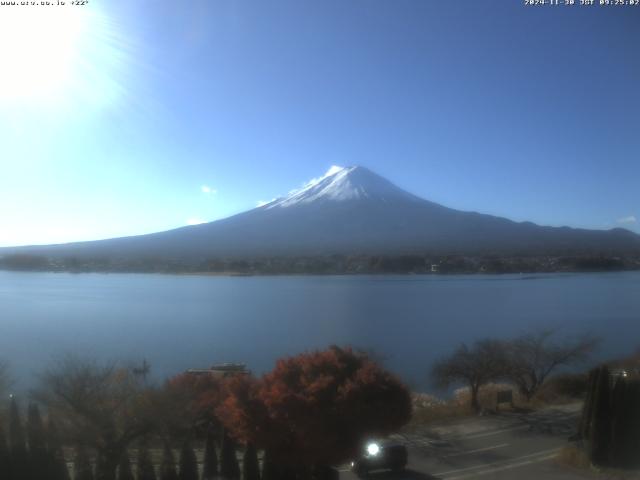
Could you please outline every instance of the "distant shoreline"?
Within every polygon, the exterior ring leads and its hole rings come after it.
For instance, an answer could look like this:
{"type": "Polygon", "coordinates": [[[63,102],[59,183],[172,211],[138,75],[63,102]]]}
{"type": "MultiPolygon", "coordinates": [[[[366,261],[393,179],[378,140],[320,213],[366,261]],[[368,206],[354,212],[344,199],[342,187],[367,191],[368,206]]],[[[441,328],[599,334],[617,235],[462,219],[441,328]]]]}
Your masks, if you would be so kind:
{"type": "Polygon", "coordinates": [[[640,271],[640,257],[618,257],[599,255],[518,257],[482,256],[465,256],[451,255],[443,257],[434,257],[418,255],[380,256],[365,255],[353,256],[277,257],[241,260],[237,259],[217,259],[198,262],[185,262],[154,259],[121,260],[68,258],[56,259],[27,255],[13,255],[0,258],[0,271],[70,273],[124,273],[230,277],[253,276],[287,276],[306,275],[310,276],[351,275],[432,275],[443,276],[455,274],[471,275],[478,274],[497,275],[508,274],[581,273],[640,271]]]}

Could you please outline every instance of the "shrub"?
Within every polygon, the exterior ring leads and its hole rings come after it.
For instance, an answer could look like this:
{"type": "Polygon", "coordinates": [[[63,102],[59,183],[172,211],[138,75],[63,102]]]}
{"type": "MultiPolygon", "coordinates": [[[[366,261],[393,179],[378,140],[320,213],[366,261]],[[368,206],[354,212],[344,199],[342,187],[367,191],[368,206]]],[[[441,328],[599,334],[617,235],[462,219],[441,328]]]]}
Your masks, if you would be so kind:
{"type": "Polygon", "coordinates": [[[577,374],[566,373],[553,376],[545,383],[535,396],[535,400],[547,403],[559,403],[571,401],[577,399],[583,399],[586,395],[588,384],[588,375],[583,373],[577,374]]]}

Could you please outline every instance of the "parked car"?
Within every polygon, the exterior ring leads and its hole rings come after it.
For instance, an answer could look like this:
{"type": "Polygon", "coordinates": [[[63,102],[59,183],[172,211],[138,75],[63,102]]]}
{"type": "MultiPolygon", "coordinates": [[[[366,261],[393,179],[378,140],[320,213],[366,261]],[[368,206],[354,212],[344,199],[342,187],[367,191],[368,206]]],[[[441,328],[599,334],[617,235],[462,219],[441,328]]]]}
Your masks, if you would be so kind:
{"type": "Polygon", "coordinates": [[[388,469],[394,471],[401,471],[406,467],[408,460],[408,452],[406,446],[399,443],[386,440],[388,441],[373,441],[369,442],[364,446],[362,454],[351,463],[352,471],[359,476],[366,476],[370,471],[388,469]]]}

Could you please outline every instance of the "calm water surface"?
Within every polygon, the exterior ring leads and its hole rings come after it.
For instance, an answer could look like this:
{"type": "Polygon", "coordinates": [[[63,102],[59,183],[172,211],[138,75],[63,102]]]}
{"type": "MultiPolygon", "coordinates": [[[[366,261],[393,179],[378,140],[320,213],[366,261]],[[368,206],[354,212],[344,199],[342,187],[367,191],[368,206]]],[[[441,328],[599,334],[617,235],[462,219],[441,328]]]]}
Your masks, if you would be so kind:
{"type": "Polygon", "coordinates": [[[29,385],[54,356],[70,351],[102,358],[150,361],[156,376],[169,375],[190,367],[205,367],[214,362],[231,361],[245,362],[257,373],[270,369],[277,357],[331,344],[347,344],[376,351],[387,358],[386,365],[415,387],[428,388],[426,372],[433,359],[452,350],[458,343],[488,336],[510,336],[534,327],[558,327],[567,335],[587,330],[604,336],[599,358],[628,353],[640,345],[640,272],[593,274],[429,276],[210,277],[121,274],[69,274],[0,272],[0,357],[8,360],[22,385],[29,385]]]}

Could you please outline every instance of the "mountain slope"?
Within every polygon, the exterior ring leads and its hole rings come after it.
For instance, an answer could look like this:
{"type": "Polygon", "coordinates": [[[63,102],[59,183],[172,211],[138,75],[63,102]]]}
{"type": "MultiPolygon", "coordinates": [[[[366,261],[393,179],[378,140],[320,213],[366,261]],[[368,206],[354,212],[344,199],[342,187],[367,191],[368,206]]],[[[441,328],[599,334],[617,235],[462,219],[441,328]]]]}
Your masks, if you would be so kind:
{"type": "MultiPolygon", "coordinates": [[[[72,255],[82,257],[106,256],[119,258],[156,257],[186,260],[214,257],[248,257],[290,255],[432,253],[436,254],[569,255],[592,253],[619,254],[640,254],[640,236],[621,228],[606,231],[538,226],[530,222],[518,223],[499,217],[451,209],[412,195],[364,167],[349,167],[336,170],[296,191],[263,206],[219,221],[141,236],[44,247],[29,247],[20,251],[57,257],[72,255]]],[[[3,249],[0,254],[18,251],[3,249]]]]}

